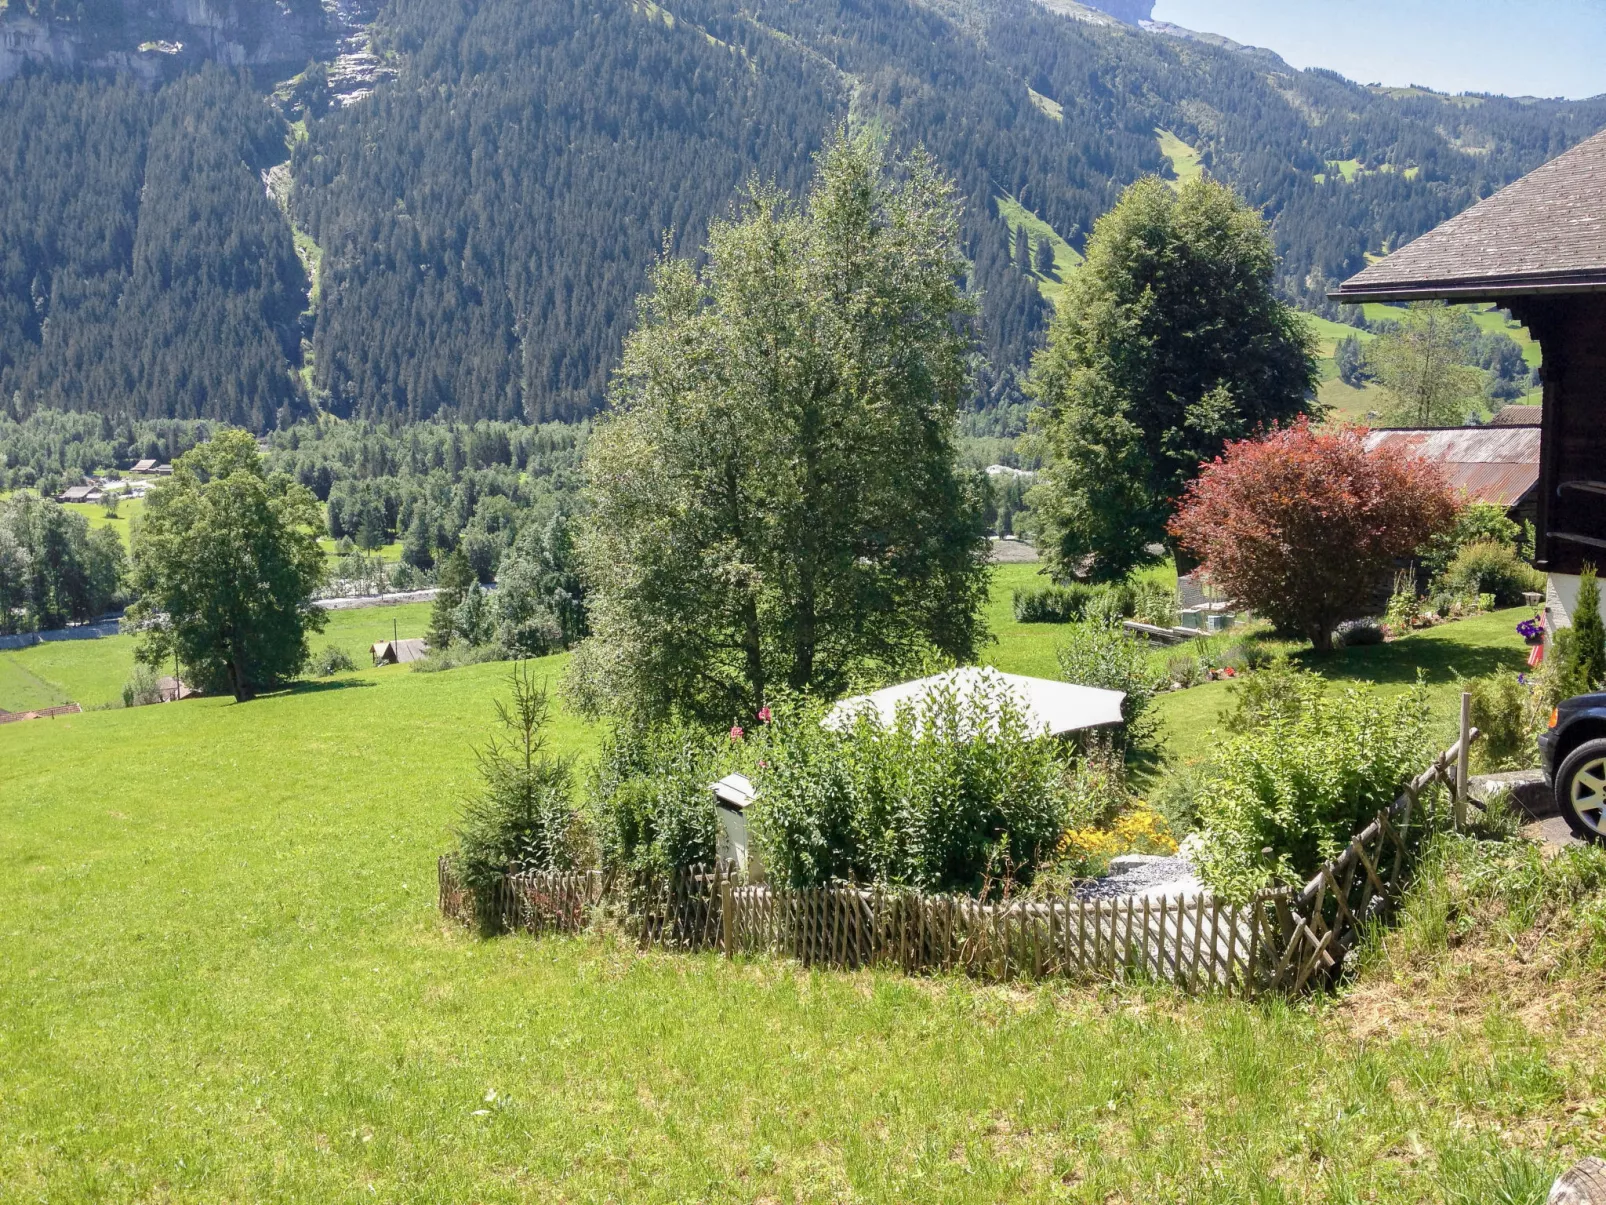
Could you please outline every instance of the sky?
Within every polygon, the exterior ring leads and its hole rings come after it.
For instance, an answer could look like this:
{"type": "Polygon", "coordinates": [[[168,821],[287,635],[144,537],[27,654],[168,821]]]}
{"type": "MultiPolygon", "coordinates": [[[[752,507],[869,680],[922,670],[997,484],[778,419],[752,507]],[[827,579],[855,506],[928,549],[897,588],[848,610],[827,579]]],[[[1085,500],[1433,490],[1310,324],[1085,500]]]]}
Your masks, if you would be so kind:
{"type": "Polygon", "coordinates": [[[1156,0],[1154,18],[1274,50],[1294,67],[1328,67],[1360,83],[1421,84],[1445,92],[1469,91],[1581,99],[1606,93],[1606,0],[1156,0]]]}

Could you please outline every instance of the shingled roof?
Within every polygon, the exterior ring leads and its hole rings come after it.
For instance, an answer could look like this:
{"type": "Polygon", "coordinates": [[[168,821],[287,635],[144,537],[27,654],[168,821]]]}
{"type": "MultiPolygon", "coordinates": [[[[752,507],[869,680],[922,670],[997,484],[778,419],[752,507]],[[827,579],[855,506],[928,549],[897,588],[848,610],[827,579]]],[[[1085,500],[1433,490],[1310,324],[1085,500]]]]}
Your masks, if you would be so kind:
{"type": "Polygon", "coordinates": [[[1351,278],[1330,295],[1340,301],[1399,301],[1438,298],[1469,300],[1528,295],[1606,291],[1606,132],[1601,132],[1351,278]]]}

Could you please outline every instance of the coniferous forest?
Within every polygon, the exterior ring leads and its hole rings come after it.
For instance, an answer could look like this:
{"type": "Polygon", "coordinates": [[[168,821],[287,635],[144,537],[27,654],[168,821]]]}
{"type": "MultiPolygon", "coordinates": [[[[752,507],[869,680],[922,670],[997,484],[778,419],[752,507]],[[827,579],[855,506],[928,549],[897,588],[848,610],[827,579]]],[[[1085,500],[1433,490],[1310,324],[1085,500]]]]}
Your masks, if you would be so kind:
{"type": "MultiPolygon", "coordinates": [[[[0,87],[0,404],[18,420],[40,409],[88,411],[136,421],[205,419],[265,430],[322,412],[377,421],[578,421],[599,409],[649,267],[662,252],[689,253],[755,177],[798,191],[818,148],[838,124],[879,130],[896,149],[924,145],[956,182],[965,205],[963,237],[978,297],[975,408],[1012,416],[987,425],[1007,434],[1024,408],[1018,382],[1052,314],[1043,290],[1070,268],[1009,215],[1027,211],[1073,249],[1133,179],[1174,172],[1158,138],[1166,130],[1273,220],[1284,296],[1337,318],[1324,293],[1335,282],[1606,125],[1606,102],[1540,102],[1363,88],[1324,71],[1295,71],[1270,55],[1067,19],[1026,0],[951,5],[907,0],[688,0],[665,7],[622,0],[390,0],[373,26],[374,49],[396,74],[353,104],[330,103],[326,69],[184,70],[157,87],[100,74],[31,69],[0,87]]],[[[72,16],[114,39],[117,4],[99,4],[72,16]]]]}

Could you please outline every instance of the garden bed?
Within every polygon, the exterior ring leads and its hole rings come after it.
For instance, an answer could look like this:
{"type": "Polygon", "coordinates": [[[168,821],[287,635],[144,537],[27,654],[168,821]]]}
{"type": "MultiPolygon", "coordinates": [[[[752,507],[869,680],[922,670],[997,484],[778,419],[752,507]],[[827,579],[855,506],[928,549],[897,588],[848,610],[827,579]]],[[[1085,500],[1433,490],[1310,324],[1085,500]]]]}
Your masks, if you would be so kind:
{"type": "Polygon", "coordinates": [[[1171,983],[1189,992],[1221,991],[1247,996],[1299,992],[1334,982],[1365,925],[1387,916],[1407,884],[1413,862],[1425,836],[1447,822],[1447,809],[1432,806],[1436,787],[1452,788],[1459,741],[1423,772],[1297,894],[1288,887],[1260,892],[1244,903],[1231,903],[1208,894],[986,902],[967,897],[844,885],[795,890],[746,883],[726,864],[667,873],[605,876],[602,872],[520,872],[505,877],[483,915],[457,881],[448,857],[438,862],[440,908],[445,915],[489,929],[571,933],[613,921],[643,948],[791,957],[807,965],[849,969],[881,965],[915,973],[956,971],[992,981],[1057,977],[1101,981],[1147,978],[1171,983]]]}

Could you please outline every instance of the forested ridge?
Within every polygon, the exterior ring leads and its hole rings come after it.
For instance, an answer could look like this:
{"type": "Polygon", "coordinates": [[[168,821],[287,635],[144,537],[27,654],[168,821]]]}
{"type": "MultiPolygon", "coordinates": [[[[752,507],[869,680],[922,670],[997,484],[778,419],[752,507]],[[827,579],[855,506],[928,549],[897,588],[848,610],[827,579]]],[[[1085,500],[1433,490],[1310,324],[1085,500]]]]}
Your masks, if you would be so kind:
{"type": "Polygon", "coordinates": [[[796,192],[818,147],[840,122],[880,129],[896,148],[923,144],[956,182],[965,206],[962,236],[979,302],[976,407],[1021,410],[1018,377],[1041,342],[1051,308],[1041,292],[1062,271],[998,211],[1000,198],[1019,203],[1075,248],[1132,179],[1172,171],[1156,133],[1169,130],[1273,220],[1283,295],[1327,312],[1325,288],[1605,125],[1606,102],[1540,102],[1365,89],[1328,72],[1281,69],[1267,56],[1058,17],[1029,0],[685,0],[662,6],[640,0],[391,0],[375,28],[376,49],[399,67],[399,77],[351,107],[317,105],[316,84],[277,89],[212,67],[149,92],[126,81],[23,75],[0,90],[0,403],[19,417],[40,407],[231,422],[263,431],[317,410],[376,421],[580,420],[600,407],[648,268],[664,248],[687,254],[755,176],[796,192]],[[261,173],[289,157],[288,214],[271,199],[261,173]],[[291,221],[321,252],[315,291],[295,253],[291,221]]]}

